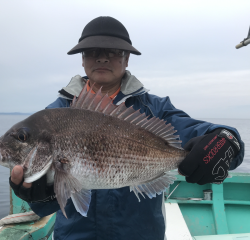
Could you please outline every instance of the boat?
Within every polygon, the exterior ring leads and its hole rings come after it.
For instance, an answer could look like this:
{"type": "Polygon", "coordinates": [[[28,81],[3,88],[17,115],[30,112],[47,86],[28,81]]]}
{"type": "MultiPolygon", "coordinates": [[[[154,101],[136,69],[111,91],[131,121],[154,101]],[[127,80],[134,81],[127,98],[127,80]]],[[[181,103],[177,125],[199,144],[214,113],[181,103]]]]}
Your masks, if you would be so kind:
{"type": "Polygon", "coordinates": [[[209,184],[201,185],[188,183],[185,181],[185,177],[179,175],[173,185],[170,186],[169,193],[165,193],[166,202],[165,203],[167,228],[166,230],[167,240],[250,240],[250,173],[230,173],[231,177],[226,179],[222,184],[209,184]]]}

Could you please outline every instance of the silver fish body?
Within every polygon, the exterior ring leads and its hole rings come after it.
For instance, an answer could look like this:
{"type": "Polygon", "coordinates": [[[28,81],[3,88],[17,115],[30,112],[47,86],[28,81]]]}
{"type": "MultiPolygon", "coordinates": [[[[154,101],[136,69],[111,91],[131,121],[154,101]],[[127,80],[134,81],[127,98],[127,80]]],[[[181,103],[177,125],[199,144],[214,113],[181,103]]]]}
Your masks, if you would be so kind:
{"type": "Polygon", "coordinates": [[[165,172],[176,168],[185,155],[184,151],[174,147],[167,145],[163,139],[156,136],[152,133],[142,128],[120,119],[93,111],[77,109],[58,109],[49,111],[50,122],[54,121],[53,148],[53,159],[64,159],[64,168],[77,178],[86,189],[99,189],[118,188],[131,185],[137,183],[142,183],[158,176],[165,172]],[[62,130],[61,126],[65,126],[62,130]]]}
{"type": "Polygon", "coordinates": [[[109,189],[129,186],[139,199],[138,193],[153,197],[156,193],[160,194],[174,179],[166,174],[169,170],[176,169],[187,153],[180,148],[180,144],[171,125],[155,118],[148,120],[146,116],[131,108],[127,109],[124,104],[118,107],[113,105],[107,96],[102,96],[99,91],[94,97],[84,89],[77,100],[73,100],[72,108],[46,109],[34,114],[23,121],[13,126],[0,140],[0,161],[2,165],[12,167],[19,165],[24,166],[25,182],[33,182],[46,173],[54,177],[57,199],[63,212],[68,198],[71,197],[77,209],[82,215],[86,216],[91,197],[90,189],[109,189]]]}

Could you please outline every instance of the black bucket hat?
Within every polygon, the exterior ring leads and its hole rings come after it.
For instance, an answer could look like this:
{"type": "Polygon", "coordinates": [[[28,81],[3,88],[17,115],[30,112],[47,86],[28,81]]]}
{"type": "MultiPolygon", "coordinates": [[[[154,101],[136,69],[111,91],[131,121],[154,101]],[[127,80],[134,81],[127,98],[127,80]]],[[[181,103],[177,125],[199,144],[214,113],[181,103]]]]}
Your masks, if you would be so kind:
{"type": "Polygon", "coordinates": [[[78,44],[67,53],[70,55],[79,53],[88,48],[112,48],[130,51],[131,54],[142,55],[139,51],[133,47],[127,31],[123,24],[117,20],[111,17],[99,17],[94,19],[85,26],[78,44]]]}

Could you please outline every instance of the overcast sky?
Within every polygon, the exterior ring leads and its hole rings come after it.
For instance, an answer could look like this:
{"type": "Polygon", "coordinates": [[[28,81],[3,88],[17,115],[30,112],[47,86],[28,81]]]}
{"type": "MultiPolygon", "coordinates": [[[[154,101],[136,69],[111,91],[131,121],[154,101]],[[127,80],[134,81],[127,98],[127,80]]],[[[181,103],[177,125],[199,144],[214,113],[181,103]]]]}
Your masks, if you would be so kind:
{"type": "Polygon", "coordinates": [[[78,74],[84,76],[85,72],[81,65],[81,58],[79,54],[70,56],[66,53],[76,45],[83,29],[86,24],[93,19],[100,16],[112,16],[124,24],[128,31],[134,47],[143,52],[141,56],[131,55],[128,70],[139,79],[152,94],[163,96],[169,96],[174,106],[185,111],[194,118],[250,118],[250,45],[236,51],[235,46],[247,36],[250,23],[250,1],[228,1],[187,1],[156,1],[135,0],[117,1],[90,1],[82,0],[58,1],[54,0],[48,1],[15,0],[7,1],[0,0],[0,112],[35,112],[42,109],[52,102],[57,98],[58,90],[67,85],[71,78],[78,74]]]}

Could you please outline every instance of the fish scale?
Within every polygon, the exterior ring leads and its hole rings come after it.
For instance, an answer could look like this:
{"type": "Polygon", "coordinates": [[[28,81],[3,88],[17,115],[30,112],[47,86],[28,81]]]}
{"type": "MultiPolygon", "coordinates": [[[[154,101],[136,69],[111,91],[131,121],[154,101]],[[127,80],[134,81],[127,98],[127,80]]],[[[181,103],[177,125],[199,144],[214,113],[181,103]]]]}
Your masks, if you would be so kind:
{"type": "MultiPolygon", "coordinates": [[[[112,124],[106,124],[111,122],[105,115],[99,116],[101,114],[94,112],[89,112],[86,114],[82,114],[82,110],[72,109],[68,116],[64,114],[57,119],[67,120],[67,130],[62,134],[67,136],[66,144],[63,136],[57,134],[54,138],[57,145],[60,149],[65,149],[62,152],[66,158],[73,162],[73,166],[70,171],[72,175],[76,174],[78,179],[82,179],[84,187],[89,189],[110,188],[117,188],[132,184],[135,182],[141,182],[155,176],[164,170],[167,171],[177,167],[178,162],[174,165],[169,167],[169,163],[165,161],[166,157],[166,151],[171,157],[171,150],[176,153],[176,149],[165,148],[163,140],[158,139],[149,132],[142,132],[140,127],[134,126],[132,129],[126,121],[122,126],[118,125],[120,120],[115,118],[109,117],[115,122],[112,124]],[[79,161],[85,161],[89,160],[89,168],[83,168],[80,174],[78,170],[79,166],[79,161]],[[96,121],[92,122],[92,126],[86,125],[88,129],[84,129],[85,125],[77,119],[87,122],[91,119],[96,121]],[[120,174],[116,177],[116,181],[112,181],[111,176],[122,170],[124,174],[120,174]],[[111,170],[106,175],[100,175],[99,172],[104,172],[103,168],[111,170]],[[79,151],[84,153],[84,158],[79,159],[78,155],[79,151]],[[73,145],[77,138],[82,140],[83,136],[85,141],[77,141],[77,147],[73,145]],[[71,129],[77,129],[78,133],[71,133],[71,129]],[[78,161],[74,164],[76,156],[78,161]],[[77,117],[73,122],[71,119],[77,117]],[[98,128],[93,129],[97,124],[98,128]],[[131,145],[131,140],[135,141],[131,145]],[[124,165],[130,167],[123,168],[124,165]],[[158,149],[161,145],[163,148],[158,149]],[[127,130],[129,126],[130,131],[127,130]],[[141,171],[142,168],[146,170],[141,171]],[[157,144],[157,150],[155,147],[157,144]]],[[[56,132],[62,132],[60,129],[60,120],[57,123],[56,132]]],[[[58,109],[57,113],[59,116],[62,109],[58,109]]],[[[177,149],[182,154],[184,152],[177,149]]]]}

